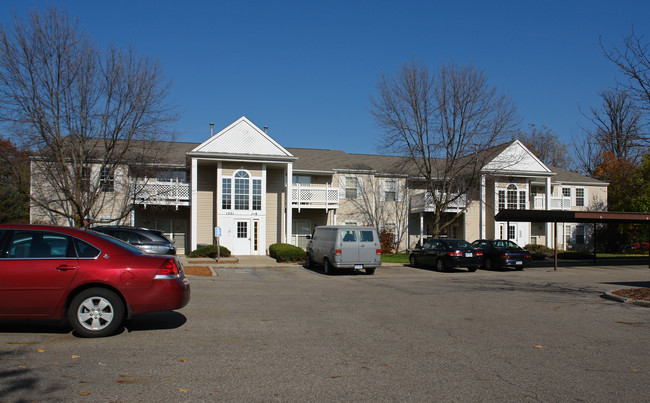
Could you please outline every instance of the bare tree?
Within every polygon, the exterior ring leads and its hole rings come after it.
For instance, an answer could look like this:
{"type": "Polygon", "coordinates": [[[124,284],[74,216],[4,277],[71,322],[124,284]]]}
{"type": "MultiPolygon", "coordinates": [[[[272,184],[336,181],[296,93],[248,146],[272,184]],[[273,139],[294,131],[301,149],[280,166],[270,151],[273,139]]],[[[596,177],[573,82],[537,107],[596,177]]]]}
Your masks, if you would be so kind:
{"type": "Polygon", "coordinates": [[[600,93],[602,104],[599,108],[594,107],[590,108],[590,113],[587,117],[591,123],[591,127],[584,129],[585,137],[580,140],[575,140],[573,145],[577,169],[586,174],[592,176],[596,173],[596,169],[602,164],[604,153],[609,153],[617,159],[635,164],[647,149],[643,144],[644,140],[641,134],[643,125],[641,112],[626,90],[605,90],[600,93]]]}
{"type": "Polygon", "coordinates": [[[128,171],[155,160],[160,148],[154,141],[170,137],[169,124],[177,118],[172,108],[166,102],[168,85],[160,70],[158,63],[148,58],[138,56],[133,49],[124,50],[113,47],[100,51],[66,13],[51,7],[41,14],[34,11],[23,21],[16,17],[11,32],[0,26],[0,119],[17,144],[34,152],[36,156],[32,162],[32,203],[55,217],[62,217],[78,226],[95,219],[108,207],[113,218],[121,218],[128,215],[136,189],[128,179],[128,171]]]}
{"type": "Polygon", "coordinates": [[[349,213],[349,217],[363,217],[364,223],[375,227],[380,234],[382,229],[389,229],[395,237],[395,250],[400,251],[407,235],[408,221],[408,193],[406,176],[401,174],[382,174],[381,176],[369,175],[361,178],[358,197],[350,200],[352,207],[349,213]],[[389,224],[394,226],[388,228],[389,224]]]}
{"type": "Polygon", "coordinates": [[[414,168],[414,174],[420,177],[430,196],[434,209],[433,235],[436,236],[465,212],[467,205],[450,216],[446,213],[449,207],[457,204],[476,189],[481,169],[484,165],[489,154],[479,152],[513,136],[516,124],[515,109],[511,101],[489,85],[485,73],[471,65],[447,64],[431,75],[426,65],[410,60],[393,76],[380,76],[377,83],[377,96],[372,101],[372,113],[377,123],[384,131],[382,148],[389,152],[403,154],[414,168]]]}
{"type": "Polygon", "coordinates": [[[551,129],[543,125],[539,128],[533,124],[529,124],[527,132],[521,130],[518,135],[519,140],[534,154],[544,163],[555,167],[566,168],[570,167],[570,162],[566,145],[561,143],[558,139],[557,135],[553,133],[551,129]]]}

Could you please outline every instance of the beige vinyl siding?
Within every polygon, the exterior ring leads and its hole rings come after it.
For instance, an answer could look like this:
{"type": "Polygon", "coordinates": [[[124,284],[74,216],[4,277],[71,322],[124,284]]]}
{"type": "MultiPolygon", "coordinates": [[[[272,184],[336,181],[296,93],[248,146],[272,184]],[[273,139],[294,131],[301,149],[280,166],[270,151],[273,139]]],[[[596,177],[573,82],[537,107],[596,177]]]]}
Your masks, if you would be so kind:
{"type": "Polygon", "coordinates": [[[267,251],[269,246],[275,243],[284,242],[282,237],[284,226],[284,213],[286,205],[284,195],[284,186],[285,182],[284,177],[284,170],[280,169],[267,169],[266,188],[266,243],[265,247],[267,251]]]}
{"type": "MultiPolygon", "coordinates": [[[[481,203],[478,201],[469,201],[468,203],[469,205],[464,215],[464,235],[464,239],[470,242],[480,238],[480,217],[481,203]]],[[[461,228],[461,231],[463,231],[462,227],[463,225],[461,217],[458,222],[461,228]]],[[[459,238],[463,236],[459,234],[459,238]]]]}
{"type": "Polygon", "coordinates": [[[202,166],[198,165],[197,170],[197,245],[204,244],[214,244],[214,226],[216,226],[215,215],[216,179],[216,166],[202,166]]]}

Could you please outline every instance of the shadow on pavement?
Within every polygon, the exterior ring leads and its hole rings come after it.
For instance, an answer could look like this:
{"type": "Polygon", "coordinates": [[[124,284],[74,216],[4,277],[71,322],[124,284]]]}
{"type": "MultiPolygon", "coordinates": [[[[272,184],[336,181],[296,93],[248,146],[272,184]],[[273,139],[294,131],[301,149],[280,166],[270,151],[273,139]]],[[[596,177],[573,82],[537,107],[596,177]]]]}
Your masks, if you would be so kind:
{"type": "Polygon", "coordinates": [[[125,327],[128,332],[137,331],[157,330],[166,329],[172,329],[179,328],[187,322],[187,318],[183,315],[174,311],[166,311],[160,312],[146,313],[135,315],[126,323],[125,327]]]}

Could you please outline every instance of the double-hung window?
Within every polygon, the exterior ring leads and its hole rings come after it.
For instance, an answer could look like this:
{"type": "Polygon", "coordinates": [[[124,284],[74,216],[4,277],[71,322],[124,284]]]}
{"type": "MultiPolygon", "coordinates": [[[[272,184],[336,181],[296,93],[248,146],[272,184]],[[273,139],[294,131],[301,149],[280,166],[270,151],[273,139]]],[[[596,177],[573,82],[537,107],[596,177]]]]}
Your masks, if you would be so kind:
{"type": "Polygon", "coordinates": [[[585,206],[585,192],[584,188],[576,188],[576,206],[581,207],[585,206]]]}

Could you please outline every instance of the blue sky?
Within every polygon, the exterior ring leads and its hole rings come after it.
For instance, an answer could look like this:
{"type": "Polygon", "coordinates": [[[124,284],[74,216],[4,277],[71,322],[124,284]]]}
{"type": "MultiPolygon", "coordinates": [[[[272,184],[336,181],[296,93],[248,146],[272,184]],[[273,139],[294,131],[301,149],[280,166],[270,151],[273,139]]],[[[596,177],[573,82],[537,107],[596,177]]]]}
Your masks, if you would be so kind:
{"type": "Polygon", "coordinates": [[[621,36],[632,31],[650,36],[650,1],[381,1],[180,1],[64,0],[51,2],[31,0],[4,0],[0,20],[5,27],[11,23],[14,10],[22,17],[30,9],[44,9],[48,3],[62,6],[101,45],[133,46],[138,52],[158,59],[172,86],[170,101],[177,105],[182,117],[176,125],[179,141],[201,142],[209,137],[209,122],[214,122],[217,131],[244,115],[259,127],[269,126],[269,135],[285,147],[322,148],[374,154],[381,134],[368,111],[379,73],[392,74],[410,58],[424,62],[433,70],[445,62],[470,63],[484,70],[491,84],[514,100],[524,129],[530,123],[547,126],[567,144],[589,124],[581,112],[600,105],[599,90],[614,86],[619,75],[612,63],[605,59],[598,42],[601,36],[605,44],[621,44],[621,36]]]}

